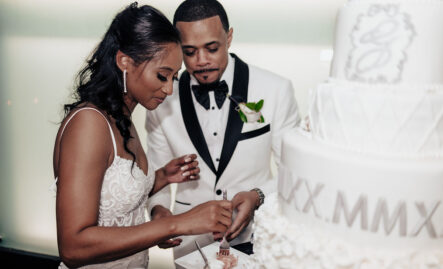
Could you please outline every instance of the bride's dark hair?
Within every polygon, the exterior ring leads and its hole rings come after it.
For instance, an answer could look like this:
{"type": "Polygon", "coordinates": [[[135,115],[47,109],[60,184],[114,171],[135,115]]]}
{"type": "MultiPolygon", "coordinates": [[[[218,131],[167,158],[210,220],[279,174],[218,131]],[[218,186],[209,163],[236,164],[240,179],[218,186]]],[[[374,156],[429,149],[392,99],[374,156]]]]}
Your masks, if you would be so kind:
{"type": "Polygon", "coordinates": [[[150,60],[159,52],[163,50],[166,44],[173,42],[179,44],[180,40],[178,32],[164,15],[156,9],[150,6],[146,5],[139,7],[136,1],[116,15],[102,40],[95,49],[87,61],[85,67],[80,70],[77,77],[76,89],[74,93],[75,102],[64,105],[65,117],[73,109],[88,103],[93,104],[115,119],[116,125],[120,133],[124,139],[124,148],[133,158],[135,162],[135,154],[128,149],[128,140],[132,138],[130,134],[131,120],[124,112],[125,104],[123,100],[123,84],[122,71],[117,67],[116,60],[117,51],[120,50],[134,60],[135,64],[137,65],[150,60]]]}

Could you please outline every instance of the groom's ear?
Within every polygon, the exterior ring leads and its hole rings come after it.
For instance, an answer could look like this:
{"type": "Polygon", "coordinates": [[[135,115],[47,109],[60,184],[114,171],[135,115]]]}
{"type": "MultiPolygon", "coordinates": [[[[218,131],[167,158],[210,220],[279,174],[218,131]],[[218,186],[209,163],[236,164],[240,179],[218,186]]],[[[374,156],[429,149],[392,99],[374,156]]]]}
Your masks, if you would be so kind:
{"type": "Polygon", "coordinates": [[[233,28],[231,27],[227,33],[227,48],[231,48],[230,47],[233,37],[233,28]]]}
{"type": "Polygon", "coordinates": [[[123,51],[118,50],[116,56],[116,63],[119,69],[123,72],[123,70],[128,69],[129,66],[132,61],[132,60],[129,56],[122,52],[123,51]]]}

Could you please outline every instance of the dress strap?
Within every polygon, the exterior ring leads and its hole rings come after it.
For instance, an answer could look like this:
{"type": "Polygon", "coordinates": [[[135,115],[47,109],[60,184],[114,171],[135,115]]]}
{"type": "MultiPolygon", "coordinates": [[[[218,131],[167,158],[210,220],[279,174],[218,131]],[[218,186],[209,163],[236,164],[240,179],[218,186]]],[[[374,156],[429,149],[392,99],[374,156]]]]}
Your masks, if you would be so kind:
{"type": "Polygon", "coordinates": [[[83,110],[93,110],[99,113],[105,120],[108,125],[110,132],[113,144],[114,154],[114,158],[117,157],[117,150],[115,138],[110,124],[106,117],[104,116],[102,112],[101,112],[97,109],[90,107],[83,107],[74,112],[67,120],[61,132],[60,137],[61,138],[66,127],[72,118],[79,112],[83,110]]]}

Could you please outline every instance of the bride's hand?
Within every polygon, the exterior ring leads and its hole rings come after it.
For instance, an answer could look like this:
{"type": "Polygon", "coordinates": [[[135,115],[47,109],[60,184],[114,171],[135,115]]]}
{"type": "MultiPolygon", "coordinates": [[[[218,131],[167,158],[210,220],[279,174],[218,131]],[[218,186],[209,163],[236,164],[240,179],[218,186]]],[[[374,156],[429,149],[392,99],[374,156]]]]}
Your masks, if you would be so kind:
{"type": "Polygon", "coordinates": [[[165,177],[168,183],[179,183],[198,179],[200,170],[198,166],[198,161],[196,160],[197,156],[196,154],[190,154],[172,160],[162,168],[165,177]]]}
{"type": "Polygon", "coordinates": [[[195,235],[207,233],[224,233],[231,226],[232,220],[231,221],[232,213],[232,201],[222,200],[218,201],[210,201],[199,205],[184,213],[174,216],[179,218],[178,223],[180,223],[180,234],[187,235],[195,235]]]}
{"type": "Polygon", "coordinates": [[[199,174],[200,170],[198,166],[198,161],[196,161],[197,155],[195,154],[190,154],[172,160],[167,164],[163,167],[159,169],[155,172],[155,183],[149,195],[152,196],[160,190],[169,184],[174,183],[180,183],[199,179],[199,174]]]}

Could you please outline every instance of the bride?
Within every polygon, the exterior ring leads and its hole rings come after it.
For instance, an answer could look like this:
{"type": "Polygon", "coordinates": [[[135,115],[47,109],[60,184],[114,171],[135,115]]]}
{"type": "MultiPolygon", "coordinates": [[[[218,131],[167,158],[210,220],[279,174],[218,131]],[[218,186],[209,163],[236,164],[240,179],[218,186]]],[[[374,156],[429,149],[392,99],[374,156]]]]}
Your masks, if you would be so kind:
{"type": "Polygon", "coordinates": [[[79,74],[74,103],[65,105],[65,117],[62,122],[55,141],[53,164],[57,185],[56,213],[58,246],[61,260],[60,268],[84,266],[88,268],[146,268],[148,264],[148,248],[169,239],[177,246],[181,240],[172,238],[181,235],[191,235],[212,232],[225,232],[231,223],[232,207],[230,201],[211,201],[196,207],[185,213],[147,222],[145,218],[145,204],[149,196],[171,183],[178,183],[199,179],[199,170],[195,153],[172,160],[161,169],[153,172],[142,147],[136,130],[131,120],[131,114],[138,103],[150,110],[155,109],[172,91],[172,85],[182,64],[182,55],[178,33],[164,15],[150,6],[138,6],[135,2],[117,14],[103,38],[79,74]]]}

